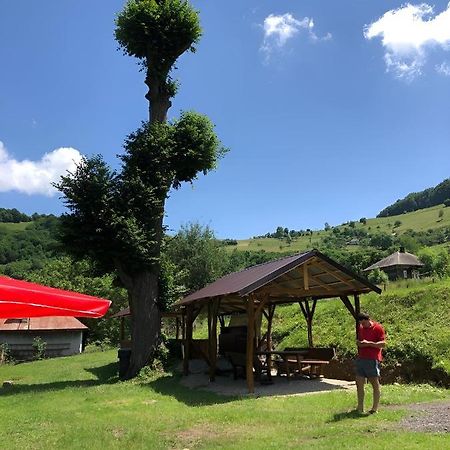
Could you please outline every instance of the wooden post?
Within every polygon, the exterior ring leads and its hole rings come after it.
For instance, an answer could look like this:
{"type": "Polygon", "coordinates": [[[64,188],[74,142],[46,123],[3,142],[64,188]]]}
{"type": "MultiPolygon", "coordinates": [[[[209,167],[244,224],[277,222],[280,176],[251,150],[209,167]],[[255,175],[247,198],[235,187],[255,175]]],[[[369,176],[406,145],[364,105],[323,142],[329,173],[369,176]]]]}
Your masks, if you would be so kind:
{"type": "Polygon", "coordinates": [[[255,329],[254,310],[254,299],[252,295],[247,297],[247,329],[246,362],[246,372],[247,384],[249,393],[254,393],[254,378],[253,369],[254,347],[254,333],[255,329]]]}
{"type": "Polygon", "coordinates": [[[360,306],[359,302],[359,298],[356,294],[355,297],[355,306],[354,308],[351,302],[347,296],[342,296],[340,297],[342,301],[348,310],[352,315],[353,316],[355,321],[355,325],[356,339],[358,338],[358,325],[359,327],[358,318],[359,310],[360,306]],[[356,308],[358,309],[358,313],[356,312],[356,308]]]}
{"type": "MultiPolygon", "coordinates": [[[[268,351],[272,351],[272,323],[276,304],[270,304],[268,310],[268,314],[267,321],[268,319],[267,332],[267,349],[268,351]]],[[[271,375],[272,363],[270,355],[268,356],[267,357],[267,369],[269,377],[269,379],[271,375]]]]}
{"type": "Polygon", "coordinates": [[[193,305],[188,305],[186,308],[186,335],[184,341],[184,349],[183,370],[183,374],[188,376],[189,372],[189,360],[191,347],[192,343],[193,329],[193,305]]]}
{"type": "Polygon", "coordinates": [[[176,333],[175,337],[177,341],[179,337],[179,320],[178,316],[175,317],[176,323],[176,333]]]}
{"type": "Polygon", "coordinates": [[[186,335],[186,310],[184,309],[182,310],[181,325],[181,339],[184,340],[186,335]]]}
{"type": "Polygon", "coordinates": [[[355,309],[355,325],[356,339],[358,339],[358,331],[359,327],[358,316],[360,313],[360,300],[358,295],[356,294],[354,295],[355,309]]]}
{"type": "Polygon", "coordinates": [[[209,378],[211,382],[215,381],[215,377],[217,358],[217,318],[220,300],[221,299],[214,299],[208,303],[208,343],[209,359],[210,363],[209,368],[209,378]]]}
{"type": "Polygon", "coordinates": [[[312,307],[310,307],[309,300],[305,298],[305,304],[304,306],[302,302],[299,302],[300,307],[307,323],[308,343],[308,345],[311,349],[314,345],[313,342],[312,323],[317,302],[317,298],[312,301],[312,307]]]}

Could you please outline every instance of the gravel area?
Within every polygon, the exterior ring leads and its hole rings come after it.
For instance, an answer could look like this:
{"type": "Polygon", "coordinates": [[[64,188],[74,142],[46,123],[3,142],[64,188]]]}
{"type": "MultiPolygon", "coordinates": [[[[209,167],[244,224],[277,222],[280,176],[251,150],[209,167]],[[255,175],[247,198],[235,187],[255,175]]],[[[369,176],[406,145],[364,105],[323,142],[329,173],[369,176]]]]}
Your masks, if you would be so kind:
{"type": "Polygon", "coordinates": [[[400,426],[405,429],[412,431],[425,432],[435,432],[446,433],[450,432],[450,400],[428,403],[414,404],[409,407],[409,415],[400,422],[400,426]]]}

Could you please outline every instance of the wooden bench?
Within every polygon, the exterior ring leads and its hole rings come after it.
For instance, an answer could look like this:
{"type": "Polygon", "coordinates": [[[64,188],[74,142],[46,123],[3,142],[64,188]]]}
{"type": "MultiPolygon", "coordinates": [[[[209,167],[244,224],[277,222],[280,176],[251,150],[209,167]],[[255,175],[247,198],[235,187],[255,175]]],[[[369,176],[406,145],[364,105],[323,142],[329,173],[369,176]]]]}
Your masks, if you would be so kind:
{"type": "MultiPolygon", "coordinates": [[[[241,377],[246,378],[246,354],[237,352],[226,352],[225,355],[230,362],[233,368],[234,379],[241,377]]],[[[255,354],[253,365],[256,380],[261,380],[262,373],[267,369],[255,354]]]]}
{"type": "Polygon", "coordinates": [[[328,364],[335,356],[335,348],[297,348],[289,347],[285,349],[287,355],[274,361],[278,376],[285,374],[289,377],[290,375],[299,376],[307,376],[310,378],[322,377],[323,366],[328,364]],[[292,354],[292,352],[296,352],[296,354],[292,354]]]}

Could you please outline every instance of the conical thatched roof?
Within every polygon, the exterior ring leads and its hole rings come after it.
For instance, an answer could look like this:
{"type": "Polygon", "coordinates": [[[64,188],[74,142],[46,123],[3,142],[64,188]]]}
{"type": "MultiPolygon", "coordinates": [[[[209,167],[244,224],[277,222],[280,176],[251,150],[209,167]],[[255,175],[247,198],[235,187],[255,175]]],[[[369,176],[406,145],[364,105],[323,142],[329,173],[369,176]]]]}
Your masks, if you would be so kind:
{"type": "Polygon", "coordinates": [[[414,255],[410,253],[398,251],[394,253],[379,261],[363,270],[368,271],[376,269],[381,269],[394,266],[422,267],[424,264],[414,255]]]}

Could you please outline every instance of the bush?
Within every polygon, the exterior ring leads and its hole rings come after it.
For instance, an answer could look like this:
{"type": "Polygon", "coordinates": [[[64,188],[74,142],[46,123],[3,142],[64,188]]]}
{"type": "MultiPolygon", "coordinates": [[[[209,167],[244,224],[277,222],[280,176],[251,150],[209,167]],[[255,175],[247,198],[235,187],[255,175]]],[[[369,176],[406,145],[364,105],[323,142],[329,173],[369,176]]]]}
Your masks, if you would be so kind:
{"type": "Polygon", "coordinates": [[[388,275],[383,271],[378,268],[377,268],[370,272],[368,276],[368,280],[372,283],[377,285],[379,284],[383,284],[388,282],[388,275]]]}
{"type": "Polygon", "coordinates": [[[10,350],[8,345],[7,343],[3,343],[1,344],[0,345],[0,365],[3,364],[5,364],[13,361],[13,359],[11,356],[10,350]]]}
{"type": "Polygon", "coordinates": [[[33,340],[32,346],[34,350],[35,356],[34,354],[35,359],[39,360],[44,358],[47,344],[41,337],[37,336],[33,340]]]}

